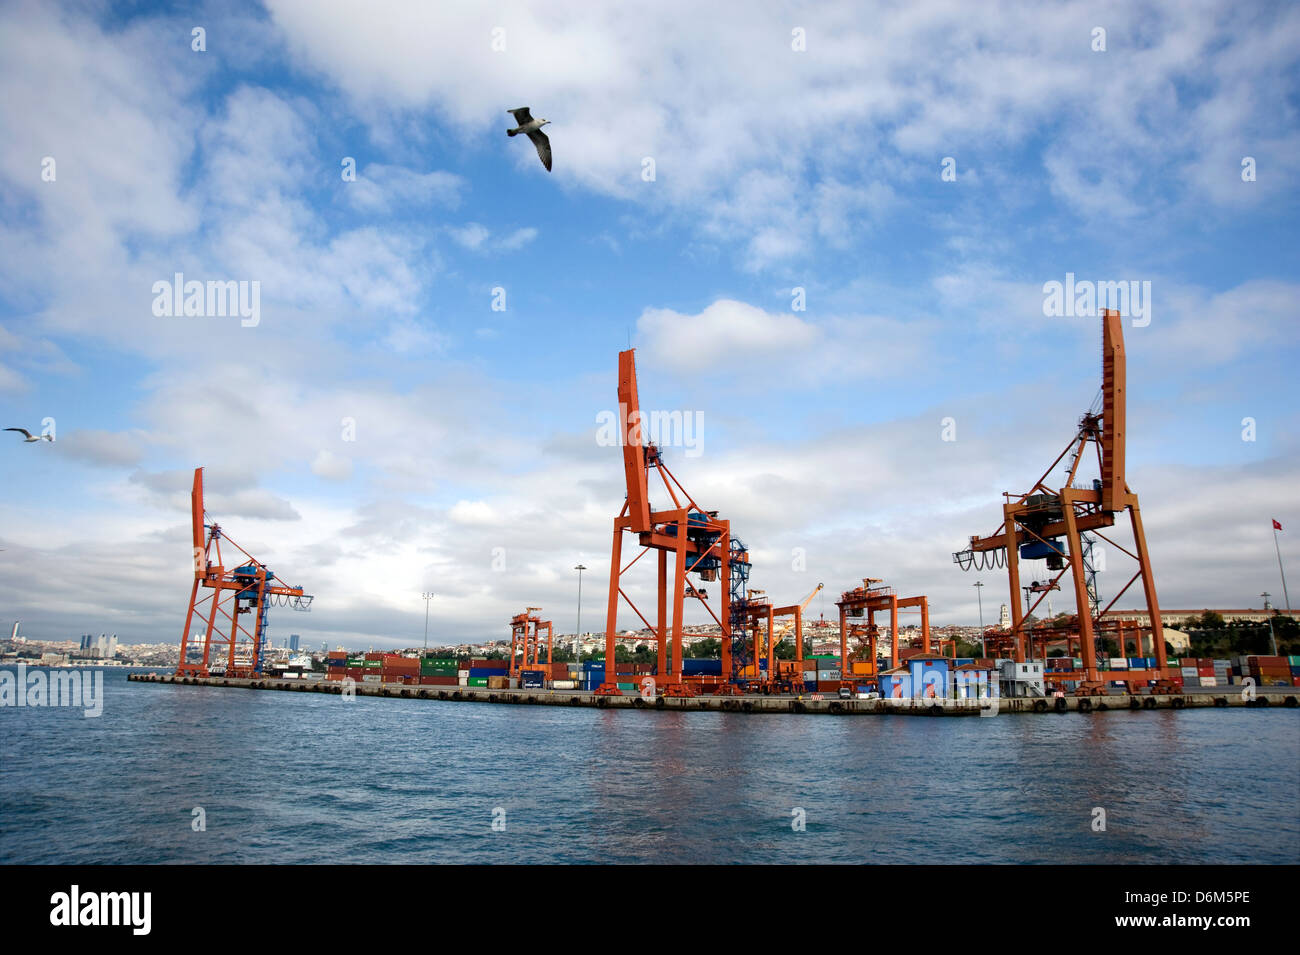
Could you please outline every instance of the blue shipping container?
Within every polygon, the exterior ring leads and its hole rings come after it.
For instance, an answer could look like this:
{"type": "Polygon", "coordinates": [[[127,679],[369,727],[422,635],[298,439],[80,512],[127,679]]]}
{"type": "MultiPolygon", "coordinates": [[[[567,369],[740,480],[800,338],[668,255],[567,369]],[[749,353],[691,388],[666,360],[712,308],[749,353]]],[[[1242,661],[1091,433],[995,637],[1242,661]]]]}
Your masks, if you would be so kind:
{"type": "Polygon", "coordinates": [[[703,659],[683,659],[683,675],[721,675],[721,660],[703,659]]]}

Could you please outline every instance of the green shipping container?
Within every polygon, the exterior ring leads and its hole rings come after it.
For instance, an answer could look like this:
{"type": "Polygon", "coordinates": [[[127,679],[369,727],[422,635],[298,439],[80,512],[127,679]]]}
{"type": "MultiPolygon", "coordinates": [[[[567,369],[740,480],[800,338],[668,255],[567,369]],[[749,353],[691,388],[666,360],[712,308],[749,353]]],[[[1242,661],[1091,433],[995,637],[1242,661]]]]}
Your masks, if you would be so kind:
{"type": "Polygon", "coordinates": [[[487,678],[467,678],[467,686],[480,687],[487,687],[487,678]]]}

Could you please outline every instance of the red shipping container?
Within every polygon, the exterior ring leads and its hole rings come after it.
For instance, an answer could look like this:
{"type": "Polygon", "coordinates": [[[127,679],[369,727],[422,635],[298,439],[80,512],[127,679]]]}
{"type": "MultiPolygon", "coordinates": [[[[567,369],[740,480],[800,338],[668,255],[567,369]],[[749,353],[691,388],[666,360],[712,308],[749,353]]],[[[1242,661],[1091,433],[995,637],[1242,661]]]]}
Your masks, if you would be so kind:
{"type": "Polygon", "coordinates": [[[838,693],[841,686],[842,681],[837,681],[832,680],[828,681],[818,681],[817,683],[819,692],[838,693]]]}
{"type": "Polygon", "coordinates": [[[380,652],[365,653],[364,659],[367,661],[382,661],[387,654],[380,652]]]}
{"type": "Polygon", "coordinates": [[[454,676],[432,676],[427,675],[419,677],[419,684],[429,686],[454,686],[458,685],[458,678],[454,676]]]}
{"type": "Polygon", "coordinates": [[[1198,666],[1198,675],[1202,677],[1215,677],[1215,672],[1213,666],[1202,666],[1198,666]]]}
{"type": "Polygon", "coordinates": [[[505,670],[509,670],[509,661],[502,659],[473,659],[470,664],[470,669],[484,669],[505,670]]]}

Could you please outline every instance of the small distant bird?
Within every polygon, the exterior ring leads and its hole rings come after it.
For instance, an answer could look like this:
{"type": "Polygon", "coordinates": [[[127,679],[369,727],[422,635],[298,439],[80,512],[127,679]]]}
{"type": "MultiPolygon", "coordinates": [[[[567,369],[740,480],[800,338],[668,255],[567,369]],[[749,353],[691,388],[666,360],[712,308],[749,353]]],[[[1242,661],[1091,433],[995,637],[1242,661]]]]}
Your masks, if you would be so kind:
{"type": "Polygon", "coordinates": [[[531,115],[529,106],[506,111],[514,116],[515,120],[519,125],[513,129],[507,130],[507,135],[513,137],[521,133],[526,134],[534,144],[540,159],[546,170],[550,173],[552,166],[552,159],[550,143],[548,137],[541,131],[541,127],[550,123],[546,118],[534,119],[531,115]]]}
{"type": "Polygon", "coordinates": [[[35,436],[25,429],[21,428],[6,428],[5,431],[12,431],[22,433],[25,437],[25,443],[31,443],[38,442],[42,440],[46,440],[52,442],[55,440],[53,434],[44,434],[35,436]]]}

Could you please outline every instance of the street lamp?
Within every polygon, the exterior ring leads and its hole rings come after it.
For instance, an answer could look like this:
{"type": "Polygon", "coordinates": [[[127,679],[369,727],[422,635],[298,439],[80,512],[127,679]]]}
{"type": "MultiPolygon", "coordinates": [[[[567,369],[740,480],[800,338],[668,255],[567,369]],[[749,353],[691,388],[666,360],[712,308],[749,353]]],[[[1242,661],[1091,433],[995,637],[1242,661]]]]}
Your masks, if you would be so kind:
{"type": "Polygon", "coordinates": [[[1272,655],[1277,657],[1277,647],[1272,617],[1270,612],[1271,606],[1268,599],[1270,595],[1269,592],[1264,592],[1260,595],[1264,598],[1264,608],[1269,625],[1272,650],[1272,655]]]}
{"type": "Polygon", "coordinates": [[[976,581],[973,585],[977,590],[977,596],[979,603],[980,626],[981,634],[981,648],[982,656],[987,658],[987,652],[985,640],[984,627],[982,615],[982,587],[985,585],[980,581],[976,581]]]}
{"type": "Polygon", "coordinates": [[[573,568],[579,572],[577,621],[575,631],[574,655],[575,659],[575,663],[581,663],[581,653],[580,649],[581,645],[581,607],[582,585],[582,574],[587,568],[580,563],[573,568]]]}
{"type": "Polygon", "coordinates": [[[427,654],[428,642],[427,644],[428,632],[429,608],[429,603],[435,595],[433,592],[421,593],[422,598],[426,600],[426,615],[424,637],[424,649],[427,654]]]}

